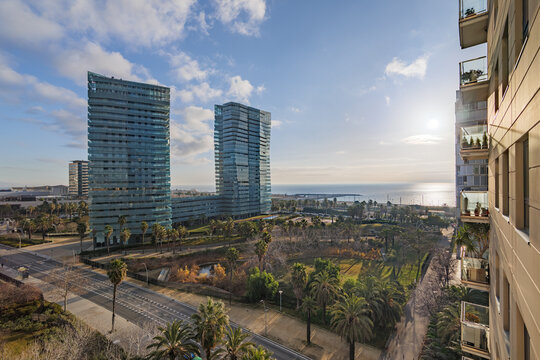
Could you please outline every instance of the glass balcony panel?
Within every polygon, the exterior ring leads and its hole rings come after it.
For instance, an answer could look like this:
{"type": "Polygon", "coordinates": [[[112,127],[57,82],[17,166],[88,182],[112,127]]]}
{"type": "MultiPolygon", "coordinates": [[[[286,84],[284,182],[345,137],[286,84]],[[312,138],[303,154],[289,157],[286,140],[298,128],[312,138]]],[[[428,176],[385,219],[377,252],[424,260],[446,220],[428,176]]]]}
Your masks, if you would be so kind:
{"type": "Polygon", "coordinates": [[[484,13],[488,10],[487,7],[487,0],[460,0],[460,19],[462,19],[476,15],[484,13]]]}
{"type": "Polygon", "coordinates": [[[486,81],[488,80],[487,57],[481,57],[461,62],[460,65],[460,74],[461,86],[486,81]]]}
{"type": "Polygon", "coordinates": [[[461,303],[461,322],[473,326],[482,326],[489,330],[489,307],[463,301],[461,303]]]}
{"type": "Polygon", "coordinates": [[[461,127],[461,149],[484,149],[488,148],[487,125],[475,125],[471,126],[461,127]]]}
{"type": "Polygon", "coordinates": [[[460,207],[462,216],[473,217],[486,218],[489,216],[488,203],[488,191],[462,191],[460,197],[460,207]]]}
{"type": "Polygon", "coordinates": [[[462,280],[472,282],[484,284],[489,284],[488,261],[485,259],[480,259],[467,257],[463,257],[461,270],[462,274],[462,280]]]}

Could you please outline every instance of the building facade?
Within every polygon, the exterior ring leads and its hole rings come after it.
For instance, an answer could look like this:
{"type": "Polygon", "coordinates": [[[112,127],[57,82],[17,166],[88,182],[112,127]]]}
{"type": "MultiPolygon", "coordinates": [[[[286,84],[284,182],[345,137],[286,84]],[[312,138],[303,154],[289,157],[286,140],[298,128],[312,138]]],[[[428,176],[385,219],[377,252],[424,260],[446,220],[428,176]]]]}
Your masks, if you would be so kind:
{"type": "Polygon", "coordinates": [[[166,227],[171,227],[170,166],[170,124],[169,120],[170,102],[170,89],[165,87],[110,78],[90,72],[88,76],[88,125],[89,193],[90,228],[95,232],[94,242],[103,245],[105,237],[104,233],[106,224],[112,226],[114,230],[110,243],[119,243],[121,227],[118,220],[122,215],[126,221],[122,228],[128,228],[131,232],[130,242],[136,241],[141,235],[140,223],[145,220],[150,226],[156,222],[166,227]]]}
{"type": "Polygon", "coordinates": [[[460,0],[460,41],[462,49],[487,42],[487,57],[461,63],[461,91],[465,103],[487,101],[488,147],[488,195],[489,211],[485,214],[490,226],[487,275],[485,269],[462,274],[462,282],[469,286],[476,286],[481,279],[489,293],[488,320],[481,323],[471,321],[469,314],[474,304],[462,304],[462,331],[461,344],[465,354],[470,354],[489,359],[508,359],[525,360],[540,359],[540,133],[540,0],[493,0],[489,1],[469,0],[460,0]]]}
{"type": "Polygon", "coordinates": [[[223,105],[215,105],[215,120],[214,139],[216,188],[217,194],[220,198],[220,211],[222,215],[238,218],[267,213],[271,210],[270,148],[271,113],[237,103],[230,102],[223,105]]]}
{"type": "Polygon", "coordinates": [[[172,219],[173,223],[189,222],[205,220],[205,219],[217,217],[221,215],[220,211],[221,207],[221,198],[217,195],[206,195],[204,196],[172,197],[171,199],[172,211],[172,219]]]}
{"type": "Polygon", "coordinates": [[[78,160],[69,163],[69,195],[73,197],[79,198],[88,197],[88,161],[78,160]]]}

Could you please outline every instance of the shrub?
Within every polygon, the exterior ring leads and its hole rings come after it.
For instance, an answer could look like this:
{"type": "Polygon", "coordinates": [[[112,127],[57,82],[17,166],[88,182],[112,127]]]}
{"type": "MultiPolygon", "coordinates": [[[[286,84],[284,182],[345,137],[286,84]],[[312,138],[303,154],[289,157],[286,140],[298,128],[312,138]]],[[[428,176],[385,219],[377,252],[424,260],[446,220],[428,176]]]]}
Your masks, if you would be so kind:
{"type": "Polygon", "coordinates": [[[250,301],[255,302],[264,299],[268,300],[273,299],[277,291],[278,287],[278,283],[271,274],[265,271],[261,272],[257,267],[251,269],[247,282],[247,287],[248,297],[250,301]]]}

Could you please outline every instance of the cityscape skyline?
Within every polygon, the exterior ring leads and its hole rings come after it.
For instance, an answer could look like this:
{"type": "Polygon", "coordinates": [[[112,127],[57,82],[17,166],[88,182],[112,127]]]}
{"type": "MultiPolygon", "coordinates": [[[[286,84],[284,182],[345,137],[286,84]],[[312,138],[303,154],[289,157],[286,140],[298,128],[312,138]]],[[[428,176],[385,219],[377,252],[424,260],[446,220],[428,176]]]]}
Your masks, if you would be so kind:
{"type": "MultiPolygon", "coordinates": [[[[0,103],[6,112],[0,119],[3,127],[1,151],[20,146],[25,141],[16,135],[24,132],[28,147],[0,161],[0,186],[67,183],[67,161],[84,158],[86,106],[84,80],[86,70],[130,80],[152,82],[171,87],[171,109],[172,185],[213,184],[213,104],[236,100],[273,112],[272,174],[274,184],[335,183],[453,182],[453,93],[457,83],[455,73],[441,70],[455,67],[456,62],[482,53],[482,46],[460,53],[455,35],[455,22],[445,14],[457,11],[457,3],[426,4],[417,0],[405,7],[397,2],[387,7],[380,4],[321,4],[305,9],[299,5],[260,1],[251,6],[239,4],[235,11],[227,13],[221,2],[205,3],[186,2],[186,8],[177,7],[168,15],[160,15],[157,5],[147,4],[148,8],[132,6],[129,16],[138,20],[148,12],[148,20],[138,29],[112,27],[84,21],[76,25],[50,3],[31,5],[24,2],[2,2],[0,43],[0,103]],[[9,19],[17,16],[32,19],[41,27],[39,47],[23,29],[10,27],[9,19]],[[394,28],[382,29],[376,38],[364,37],[374,23],[395,17],[395,26],[403,27],[397,36],[394,28]],[[386,43],[379,53],[367,54],[364,49],[373,48],[378,42],[386,43]],[[427,30],[436,23],[440,32],[437,37],[427,30]],[[400,21],[404,10],[415,21],[400,21]],[[40,170],[40,177],[28,177],[29,170],[40,170]],[[23,93],[28,102],[17,102],[16,97],[23,93]],[[325,23],[324,32],[311,23],[325,23]],[[361,37],[364,42],[361,47],[356,40],[361,37]]],[[[104,10],[88,4],[89,14],[104,15],[104,10]]],[[[73,20],[81,18],[76,9],[68,7],[73,20]]]]}

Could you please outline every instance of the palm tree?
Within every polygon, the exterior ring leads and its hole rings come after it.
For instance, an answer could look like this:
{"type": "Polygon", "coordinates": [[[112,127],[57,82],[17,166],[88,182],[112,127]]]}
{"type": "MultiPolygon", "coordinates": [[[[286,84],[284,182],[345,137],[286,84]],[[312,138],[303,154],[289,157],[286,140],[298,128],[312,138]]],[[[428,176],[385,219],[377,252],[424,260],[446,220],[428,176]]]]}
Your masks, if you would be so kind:
{"type": "Polygon", "coordinates": [[[36,230],[36,223],[32,220],[28,219],[24,219],[21,223],[21,226],[24,232],[26,232],[28,235],[28,239],[31,240],[32,233],[36,230]]]}
{"type": "Polygon", "coordinates": [[[333,306],[331,311],[332,319],[331,324],[333,329],[343,338],[349,343],[349,353],[350,360],[355,360],[355,342],[364,342],[370,339],[372,335],[373,324],[370,318],[370,313],[366,299],[352,295],[345,295],[341,300],[333,306]]]}
{"type": "Polygon", "coordinates": [[[116,259],[111,261],[109,268],[107,272],[107,275],[110,281],[113,285],[113,291],[112,314],[112,325],[111,334],[114,330],[115,313],[115,309],[116,293],[117,287],[126,277],[127,270],[127,266],[122,260],[116,259]]]}
{"type": "Polygon", "coordinates": [[[80,252],[81,254],[83,250],[82,246],[82,243],[87,231],[87,226],[86,222],[81,221],[77,226],[77,231],[79,235],[80,239],[80,252]]]}
{"type": "Polygon", "coordinates": [[[180,320],[176,320],[171,323],[167,324],[166,328],[160,327],[158,328],[161,334],[154,337],[152,343],[146,347],[149,349],[155,349],[148,355],[148,359],[160,360],[167,358],[171,360],[190,358],[191,354],[200,354],[199,347],[195,340],[195,336],[190,325],[180,320]]]}
{"type": "Polygon", "coordinates": [[[268,350],[261,346],[256,347],[252,346],[248,349],[248,350],[246,354],[242,357],[242,360],[272,360],[276,359],[272,357],[272,353],[268,351],[268,350]]]}
{"type": "Polygon", "coordinates": [[[36,226],[37,225],[41,232],[43,241],[45,240],[45,237],[47,233],[51,226],[51,216],[46,214],[42,214],[37,220],[36,226]]]}
{"type": "Polygon", "coordinates": [[[303,298],[301,307],[304,313],[306,313],[307,317],[307,327],[306,338],[307,344],[311,344],[311,315],[317,308],[317,302],[313,297],[308,295],[303,298]]]}
{"type": "Polygon", "coordinates": [[[255,245],[255,253],[257,254],[259,262],[259,267],[260,271],[263,271],[263,259],[268,249],[268,243],[265,241],[261,239],[255,245]]]}
{"type": "Polygon", "coordinates": [[[292,268],[291,282],[293,287],[293,291],[297,300],[296,308],[298,309],[300,305],[300,300],[303,296],[304,292],[307,282],[307,275],[306,266],[301,263],[295,263],[292,268]]]}
{"type": "Polygon", "coordinates": [[[143,244],[142,250],[143,255],[144,253],[144,247],[145,239],[145,235],[147,231],[149,226],[147,222],[143,221],[142,220],[140,227],[141,227],[142,237],[142,246],[143,244]]]}
{"type": "Polygon", "coordinates": [[[126,252],[124,247],[128,242],[131,235],[131,233],[129,229],[128,228],[124,228],[121,233],[121,241],[122,247],[124,250],[124,255],[126,255],[126,252]]]}
{"type": "Polygon", "coordinates": [[[225,311],[224,303],[220,301],[215,302],[209,297],[206,304],[202,303],[199,305],[198,312],[192,315],[192,318],[197,338],[202,348],[204,349],[207,360],[211,360],[211,355],[212,349],[218,345],[223,337],[226,328],[229,324],[229,318],[225,311]]]}
{"type": "Polygon", "coordinates": [[[220,350],[220,353],[226,353],[224,359],[231,360],[239,360],[242,355],[246,354],[249,350],[254,344],[250,342],[246,342],[245,340],[250,334],[243,332],[241,328],[234,329],[228,325],[222,344],[224,348],[220,350]]]}
{"type": "Polygon", "coordinates": [[[460,305],[459,301],[454,303],[446,306],[441,312],[437,314],[437,320],[436,324],[437,332],[440,338],[442,343],[450,344],[457,341],[458,337],[460,333],[461,326],[460,317],[460,305]]]}
{"type": "Polygon", "coordinates": [[[231,247],[227,249],[226,256],[227,261],[228,265],[229,277],[229,303],[231,306],[232,300],[232,277],[237,265],[237,262],[239,258],[239,252],[236,248],[232,247],[231,247]]]}
{"type": "Polygon", "coordinates": [[[187,227],[180,225],[177,229],[179,244],[179,251],[181,251],[182,247],[182,243],[183,241],[186,237],[188,233],[187,227]]]}
{"type": "Polygon", "coordinates": [[[118,217],[119,233],[120,234],[119,239],[121,236],[121,234],[123,230],[123,228],[127,220],[126,217],[127,216],[121,215],[118,217]]]}
{"type": "Polygon", "coordinates": [[[113,233],[113,229],[112,226],[106,224],[104,234],[106,242],[108,255],[109,253],[110,255],[110,237],[111,237],[113,233]]]}
{"type": "Polygon", "coordinates": [[[320,273],[316,274],[311,285],[311,290],[313,295],[318,303],[322,308],[323,323],[326,324],[326,308],[329,303],[334,299],[337,294],[338,289],[339,285],[339,281],[336,277],[331,275],[326,271],[321,271],[320,273]]]}

